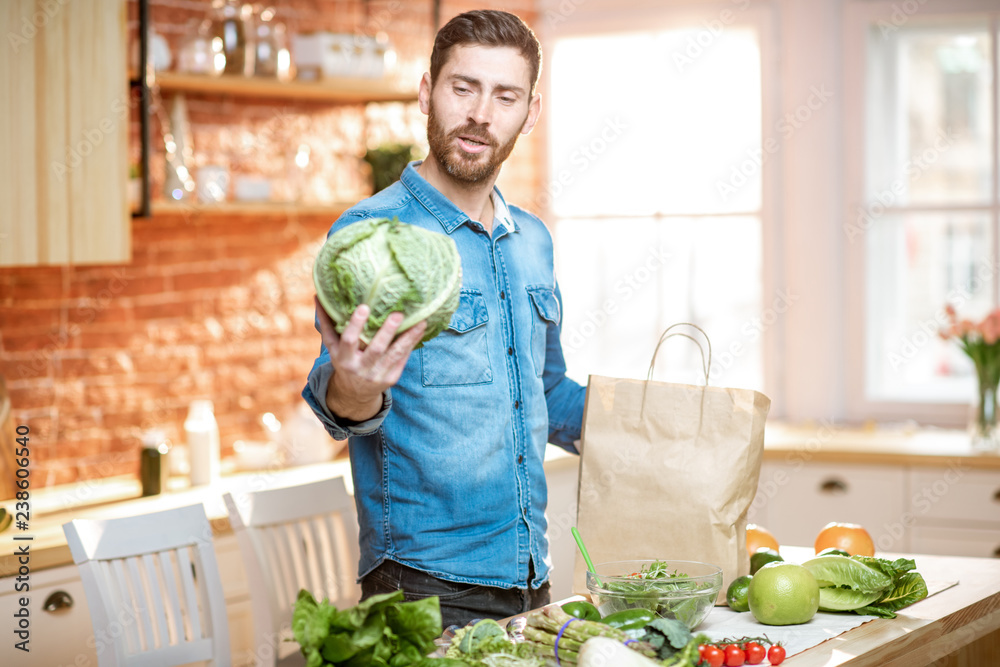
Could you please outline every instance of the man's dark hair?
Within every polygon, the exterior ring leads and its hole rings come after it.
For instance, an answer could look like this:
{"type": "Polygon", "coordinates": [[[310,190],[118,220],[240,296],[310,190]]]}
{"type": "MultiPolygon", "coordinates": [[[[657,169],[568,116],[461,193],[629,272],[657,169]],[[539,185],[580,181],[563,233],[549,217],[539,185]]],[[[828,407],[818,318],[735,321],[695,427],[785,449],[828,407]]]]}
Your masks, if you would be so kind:
{"type": "Polygon", "coordinates": [[[452,47],[459,45],[507,46],[517,49],[528,62],[531,74],[530,91],[533,95],[541,67],[541,47],[533,31],[516,15],[501,10],[474,10],[457,15],[439,30],[436,36],[431,56],[430,72],[432,85],[436,84],[438,74],[447,60],[452,47]]]}

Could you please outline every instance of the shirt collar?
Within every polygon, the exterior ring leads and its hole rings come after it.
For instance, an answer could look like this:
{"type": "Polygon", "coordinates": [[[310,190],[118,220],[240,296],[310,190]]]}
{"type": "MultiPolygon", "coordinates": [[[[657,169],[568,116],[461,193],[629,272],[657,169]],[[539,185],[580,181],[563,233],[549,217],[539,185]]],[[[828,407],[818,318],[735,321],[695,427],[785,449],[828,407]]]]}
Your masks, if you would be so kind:
{"type": "MultiPolygon", "coordinates": [[[[468,216],[418,173],[416,169],[422,162],[418,160],[409,163],[402,173],[400,180],[404,186],[427,210],[432,215],[437,218],[444,229],[449,234],[469,220],[468,216]]],[[[517,226],[498,188],[494,187],[491,196],[494,207],[494,227],[502,226],[505,232],[517,231],[517,226]]]]}
{"type": "Polygon", "coordinates": [[[498,189],[495,186],[490,196],[494,207],[494,215],[493,226],[494,230],[500,228],[507,233],[516,229],[516,225],[511,217],[510,212],[498,189]]]}

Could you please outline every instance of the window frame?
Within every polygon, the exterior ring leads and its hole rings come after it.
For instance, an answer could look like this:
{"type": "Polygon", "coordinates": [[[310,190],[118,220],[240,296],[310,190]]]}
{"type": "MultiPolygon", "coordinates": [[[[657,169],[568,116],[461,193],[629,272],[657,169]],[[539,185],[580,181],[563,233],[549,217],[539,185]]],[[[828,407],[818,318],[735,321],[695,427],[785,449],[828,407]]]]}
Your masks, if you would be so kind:
{"type": "MultiPolygon", "coordinates": [[[[845,232],[855,224],[856,211],[866,209],[866,125],[868,37],[869,26],[884,20],[888,26],[903,27],[911,14],[918,13],[920,17],[937,16],[950,19],[987,14],[990,18],[993,76],[991,122],[993,132],[992,161],[993,172],[991,201],[985,206],[992,225],[993,239],[992,257],[995,262],[1000,258],[1000,120],[998,89],[998,30],[1000,26],[1000,9],[988,0],[956,0],[946,3],[936,3],[929,0],[910,0],[905,9],[899,0],[877,1],[854,0],[845,6],[843,30],[844,96],[844,203],[842,223],[845,232]],[[917,12],[905,12],[911,6],[916,6],[917,12]]],[[[863,238],[858,242],[844,244],[844,303],[845,418],[851,421],[895,421],[912,420],[944,427],[962,427],[967,423],[969,404],[958,402],[928,402],[877,400],[865,396],[867,356],[868,324],[866,313],[866,242],[863,238]]],[[[969,204],[907,206],[891,209],[902,212],[969,211],[969,204]]],[[[1000,277],[994,272],[992,289],[994,304],[1000,295],[1000,277]]]]}

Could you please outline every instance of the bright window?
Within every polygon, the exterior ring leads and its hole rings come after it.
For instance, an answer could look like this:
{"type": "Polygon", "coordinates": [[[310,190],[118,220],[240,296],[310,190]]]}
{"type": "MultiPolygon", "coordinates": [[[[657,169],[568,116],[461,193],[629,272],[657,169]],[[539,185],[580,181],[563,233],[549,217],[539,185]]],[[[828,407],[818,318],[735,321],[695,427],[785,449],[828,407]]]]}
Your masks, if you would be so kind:
{"type": "MultiPolygon", "coordinates": [[[[563,344],[570,376],[584,383],[589,373],[643,378],[659,335],[667,326],[679,322],[697,322],[711,337],[714,357],[711,384],[764,389],[763,335],[774,322],[770,310],[787,308],[778,295],[764,303],[762,281],[762,183],[767,154],[763,149],[761,57],[758,33],[753,28],[731,26],[707,40],[704,26],[687,28],[566,37],[553,42],[549,99],[550,173],[546,192],[556,240],[557,269],[564,298],[563,344]]],[[[678,338],[659,353],[656,377],[698,383],[700,357],[690,343],[678,338]]]]}
{"type": "Polygon", "coordinates": [[[981,317],[997,301],[998,159],[997,124],[997,13],[956,17],[913,15],[900,22],[873,21],[868,28],[865,106],[864,206],[851,213],[847,236],[849,243],[863,243],[865,260],[865,293],[864,392],[868,401],[911,403],[969,402],[974,380],[972,365],[954,344],[943,341],[935,334],[945,321],[944,306],[949,301],[969,317],[981,317]]]}

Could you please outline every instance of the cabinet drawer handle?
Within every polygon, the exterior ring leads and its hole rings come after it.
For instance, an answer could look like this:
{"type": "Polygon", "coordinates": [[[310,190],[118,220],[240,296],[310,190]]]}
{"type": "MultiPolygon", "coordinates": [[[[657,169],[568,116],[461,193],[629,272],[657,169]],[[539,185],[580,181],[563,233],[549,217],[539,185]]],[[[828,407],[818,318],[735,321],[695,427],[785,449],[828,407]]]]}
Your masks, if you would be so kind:
{"type": "Polygon", "coordinates": [[[43,609],[47,612],[53,612],[73,607],[74,601],[70,594],[61,590],[57,590],[47,597],[43,605],[43,609]]]}
{"type": "Polygon", "coordinates": [[[1000,502],[1000,488],[998,488],[993,495],[993,498],[994,502],[1000,502]]]}
{"type": "Polygon", "coordinates": [[[838,479],[828,479],[820,484],[820,491],[827,494],[832,494],[847,493],[848,487],[846,483],[838,479]]]}

